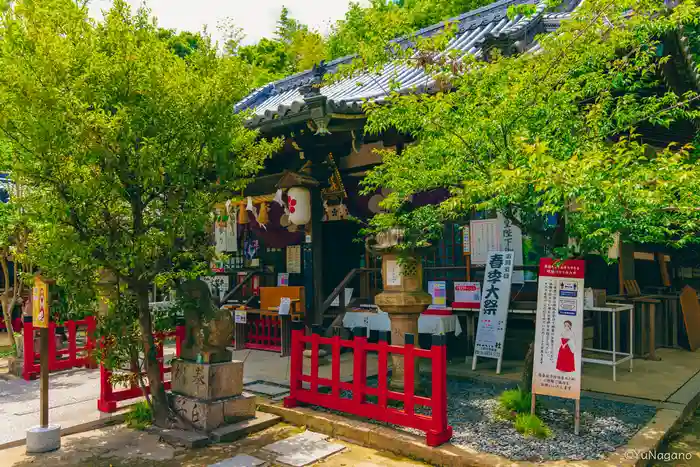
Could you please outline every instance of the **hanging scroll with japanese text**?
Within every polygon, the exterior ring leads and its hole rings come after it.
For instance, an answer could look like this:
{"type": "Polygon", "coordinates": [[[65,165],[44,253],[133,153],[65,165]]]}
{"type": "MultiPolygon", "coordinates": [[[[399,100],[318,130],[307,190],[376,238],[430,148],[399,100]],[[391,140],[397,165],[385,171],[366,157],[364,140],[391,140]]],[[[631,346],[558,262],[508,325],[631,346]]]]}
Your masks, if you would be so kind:
{"type": "Polygon", "coordinates": [[[514,261],[514,252],[493,251],[488,254],[484,279],[473,361],[475,367],[477,357],[495,358],[499,360],[499,373],[503,350],[511,289],[511,284],[514,261]]]}

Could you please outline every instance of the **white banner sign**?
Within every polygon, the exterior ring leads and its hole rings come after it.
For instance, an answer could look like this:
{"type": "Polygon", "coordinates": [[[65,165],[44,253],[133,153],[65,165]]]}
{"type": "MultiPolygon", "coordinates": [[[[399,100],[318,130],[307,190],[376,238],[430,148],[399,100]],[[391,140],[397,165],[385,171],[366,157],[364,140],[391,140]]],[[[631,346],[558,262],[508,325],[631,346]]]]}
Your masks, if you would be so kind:
{"type": "Polygon", "coordinates": [[[476,220],[470,222],[470,240],[471,260],[472,264],[486,264],[487,258],[490,251],[496,251],[501,249],[501,223],[499,219],[488,219],[486,220],[476,220]]]}
{"type": "Polygon", "coordinates": [[[582,354],[584,282],[584,272],[585,262],[581,260],[572,260],[556,263],[550,258],[543,258],[540,262],[535,341],[535,358],[533,372],[533,394],[547,395],[578,400],[580,398],[582,354]]]}
{"type": "Polygon", "coordinates": [[[503,351],[511,289],[514,252],[492,251],[488,256],[486,266],[475,346],[474,361],[478,357],[483,357],[501,359],[503,351]]]}
{"type": "MultiPolygon", "coordinates": [[[[513,224],[510,220],[499,214],[499,218],[502,223],[501,249],[505,251],[510,251],[514,252],[514,266],[523,266],[523,241],[521,229],[517,226],[513,224]]],[[[512,282],[515,283],[524,283],[524,275],[523,271],[514,271],[512,282]]]]}

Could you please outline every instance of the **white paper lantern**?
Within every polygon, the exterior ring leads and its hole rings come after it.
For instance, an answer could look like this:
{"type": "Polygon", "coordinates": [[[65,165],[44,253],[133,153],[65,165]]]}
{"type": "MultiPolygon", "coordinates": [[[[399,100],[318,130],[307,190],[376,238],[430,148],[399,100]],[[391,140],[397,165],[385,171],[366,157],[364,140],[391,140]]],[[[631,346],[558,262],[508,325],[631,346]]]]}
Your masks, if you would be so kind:
{"type": "Polygon", "coordinates": [[[311,198],[309,190],[303,187],[293,187],[288,190],[287,197],[289,213],[289,218],[290,222],[296,225],[306,225],[311,219],[311,198]]]}

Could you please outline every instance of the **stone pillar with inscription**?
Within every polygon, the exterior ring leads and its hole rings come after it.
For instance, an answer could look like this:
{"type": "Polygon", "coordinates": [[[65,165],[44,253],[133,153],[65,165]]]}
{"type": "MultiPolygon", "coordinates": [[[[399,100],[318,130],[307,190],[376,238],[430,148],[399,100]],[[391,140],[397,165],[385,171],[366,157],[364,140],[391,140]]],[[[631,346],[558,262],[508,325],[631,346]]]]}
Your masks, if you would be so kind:
{"type": "Polygon", "coordinates": [[[231,345],[233,337],[234,321],[231,311],[214,307],[211,301],[209,290],[205,283],[200,281],[193,281],[186,291],[188,298],[201,307],[211,307],[200,313],[185,310],[185,339],[182,344],[180,358],[172,361],[172,382],[171,405],[176,413],[185,421],[191,425],[183,428],[194,428],[208,433],[225,425],[255,417],[255,396],[243,392],[243,361],[232,361],[232,353],[225,348],[231,345]]]}
{"type": "MultiPolygon", "coordinates": [[[[382,253],[382,265],[383,291],[375,297],[375,303],[383,311],[388,313],[391,321],[391,345],[405,346],[405,334],[412,334],[414,338],[414,344],[418,348],[418,319],[420,315],[432,302],[431,296],[422,289],[422,267],[419,258],[409,258],[400,263],[398,255],[392,252],[391,248],[401,242],[401,231],[389,231],[384,236],[378,235],[376,249],[382,253]]],[[[392,354],[392,363],[393,367],[390,388],[397,390],[404,390],[404,364],[402,355],[392,354]]],[[[418,359],[416,359],[415,378],[416,390],[418,389],[419,377],[418,359]]]]}

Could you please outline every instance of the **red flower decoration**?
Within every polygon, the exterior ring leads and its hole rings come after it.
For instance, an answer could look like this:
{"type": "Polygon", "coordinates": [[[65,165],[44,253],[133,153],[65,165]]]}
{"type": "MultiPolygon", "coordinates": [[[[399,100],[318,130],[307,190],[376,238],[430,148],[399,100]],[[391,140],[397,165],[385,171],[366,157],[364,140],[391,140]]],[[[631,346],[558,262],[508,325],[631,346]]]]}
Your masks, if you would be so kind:
{"type": "Polygon", "coordinates": [[[288,196],[288,204],[290,213],[295,213],[296,208],[295,207],[298,201],[290,196],[288,196]]]}

